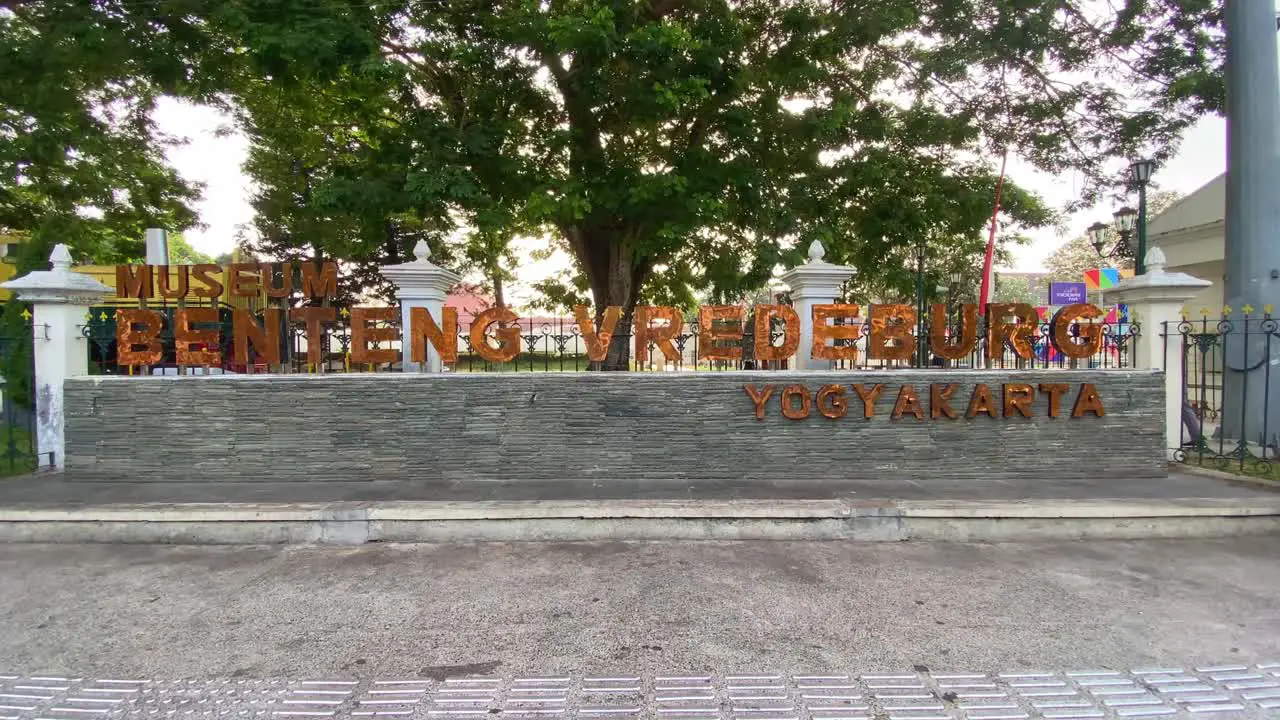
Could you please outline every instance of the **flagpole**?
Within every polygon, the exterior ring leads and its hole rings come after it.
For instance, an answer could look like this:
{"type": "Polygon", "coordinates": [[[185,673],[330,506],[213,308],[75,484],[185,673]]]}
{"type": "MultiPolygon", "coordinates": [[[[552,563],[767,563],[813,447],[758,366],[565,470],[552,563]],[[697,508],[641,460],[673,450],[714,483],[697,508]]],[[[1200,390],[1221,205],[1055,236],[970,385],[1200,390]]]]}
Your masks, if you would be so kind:
{"type": "Polygon", "coordinates": [[[1001,168],[996,187],[995,198],[988,239],[985,251],[979,301],[979,315],[985,317],[986,313],[986,307],[993,291],[993,265],[995,241],[1002,190],[1006,170],[1007,158],[1007,147],[1002,154],[1001,168]]]}

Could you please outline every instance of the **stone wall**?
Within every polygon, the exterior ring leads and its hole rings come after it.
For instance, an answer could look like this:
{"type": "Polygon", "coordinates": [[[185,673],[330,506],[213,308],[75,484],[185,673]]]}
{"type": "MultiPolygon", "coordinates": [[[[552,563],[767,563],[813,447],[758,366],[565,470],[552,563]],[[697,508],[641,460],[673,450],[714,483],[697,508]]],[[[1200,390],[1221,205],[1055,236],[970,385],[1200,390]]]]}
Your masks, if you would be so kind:
{"type": "MultiPolygon", "coordinates": [[[[316,482],[389,480],[418,482],[564,480],[609,482],[664,479],[807,480],[834,478],[895,478],[942,485],[973,479],[1165,474],[1162,376],[1151,371],[920,371],[885,372],[561,373],[323,375],[175,377],[83,377],[66,381],[68,481],[316,482]],[[1033,417],[1006,416],[1001,397],[1009,383],[1069,385],[1056,418],[1048,416],[1048,395],[1038,390],[1028,408],[1033,417]],[[806,420],[782,417],[779,398],[785,386],[807,387],[811,408],[806,420]],[[823,417],[812,396],[827,384],[838,385],[848,405],[844,418],[823,417]],[[956,384],[950,403],[958,419],[931,418],[931,384],[956,384]],[[1095,385],[1105,416],[1071,417],[1083,383],[1095,385]],[[978,383],[991,389],[998,417],[965,415],[978,383]],[[915,419],[908,404],[899,420],[891,415],[905,382],[915,387],[924,419],[915,419]],[[852,385],[884,384],[870,420],[852,385]],[[760,420],[743,385],[776,387],[760,420]]],[[[800,394],[792,393],[793,411],[802,407],[800,394]]],[[[838,413],[828,394],[821,406],[838,413]]]]}

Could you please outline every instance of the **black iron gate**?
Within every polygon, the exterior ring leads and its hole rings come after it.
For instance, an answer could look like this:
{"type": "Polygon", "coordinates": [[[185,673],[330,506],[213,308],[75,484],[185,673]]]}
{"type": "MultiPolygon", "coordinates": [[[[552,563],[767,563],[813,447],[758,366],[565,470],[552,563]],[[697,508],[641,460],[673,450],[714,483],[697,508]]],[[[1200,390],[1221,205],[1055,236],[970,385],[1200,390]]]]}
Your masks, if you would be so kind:
{"type": "Polygon", "coordinates": [[[1280,360],[1280,322],[1273,318],[1269,306],[1260,315],[1248,306],[1234,315],[1229,307],[1216,319],[1203,312],[1201,319],[1166,324],[1164,341],[1180,344],[1183,379],[1181,441],[1175,451],[1175,460],[1243,474],[1277,479],[1280,468],[1280,421],[1277,417],[1280,381],[1271,370],[1280,360]]]}
{"type": "Polygon", "coordinates": [[[53,465],[53,458],[40,455],[38,451],[34,372],[33,332],[37,329],[30,324],[30,312],[24,313],[25,323],[4,328],[0,333],[0,358],[3,358],[4,384],[0,390],[0,478],[28,473],[38,468],[53,465]]]}

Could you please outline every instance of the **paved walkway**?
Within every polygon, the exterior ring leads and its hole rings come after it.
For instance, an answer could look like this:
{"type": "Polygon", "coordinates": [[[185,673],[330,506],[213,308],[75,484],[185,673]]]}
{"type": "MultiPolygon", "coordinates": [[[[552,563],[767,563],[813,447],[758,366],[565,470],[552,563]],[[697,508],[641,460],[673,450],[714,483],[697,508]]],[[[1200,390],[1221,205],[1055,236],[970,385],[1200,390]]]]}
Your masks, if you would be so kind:
{"type": "Polygon", "coordinates": [[[1005,720],[1075,718],[1203,717],[1259,718],[1280,716],[1280,663],[1186,667],[1154,667],[1123,671],[948,673],[918,671],[860,674],[829,672],[783,675],[761,670],[739,675],[471,676],[448,676],[475,668],[425,668],[426,677],[359,679],[332,677],[297,680],[228,678],[197,681],[0,675],[0,720],[110,720],[116,718],[146,718],[250,720],[409,717],[443,720],[507,719],[512,720],[801,720],[1005,720]]]}
{"type": "Polygon", "coordinates": [[[1221,540],[980,544],[873,544],[768,542],[459,544],[341,548],[248,548],[0,545],[0,720],[291,720],[399,717],[432,720],[966,720],[1161,717],[1280,718],[1280,537],[1221,540]]]}
{"type": "Polygon", "coordinates": [[[0,672],[111,678],[422,678],[442,675],[441,667],[470,666],[505,676],[610,674],[651,676],[706,673],[896,673],[920,666],[942,673],[1102,670],[1280,662],[1280,537],[1221,540],[977,544],[798,542],[621,542],[373,545],[357,547],[0,546],[0,672]]]}

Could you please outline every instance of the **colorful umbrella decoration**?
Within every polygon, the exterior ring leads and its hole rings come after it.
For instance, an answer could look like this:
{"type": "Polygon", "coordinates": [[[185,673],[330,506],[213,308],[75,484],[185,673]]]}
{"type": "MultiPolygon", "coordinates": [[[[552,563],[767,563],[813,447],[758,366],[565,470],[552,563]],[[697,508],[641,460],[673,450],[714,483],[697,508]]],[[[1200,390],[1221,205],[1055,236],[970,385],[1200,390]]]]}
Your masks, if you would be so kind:
{"type": "Polygon", "coordinates": [[[1084,281],[1088,290],[1096,290],[1114,287],[1120,281],[1118,269],[1113,268],[1101,268],[1097,269],[1086,270],[1083,274],[1084,281]]]}
{"type": "Polygon", "coordinates": [[[1134,273],[1133,269],[1099,268],[1085,271],[1082,276],[1088,290],[1095,290],[1106,289],[1116,286],[1122,279],[1133,277],[1134,273]]]}

